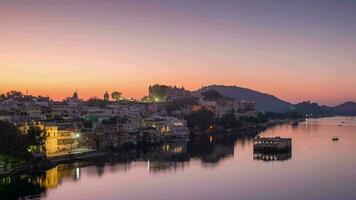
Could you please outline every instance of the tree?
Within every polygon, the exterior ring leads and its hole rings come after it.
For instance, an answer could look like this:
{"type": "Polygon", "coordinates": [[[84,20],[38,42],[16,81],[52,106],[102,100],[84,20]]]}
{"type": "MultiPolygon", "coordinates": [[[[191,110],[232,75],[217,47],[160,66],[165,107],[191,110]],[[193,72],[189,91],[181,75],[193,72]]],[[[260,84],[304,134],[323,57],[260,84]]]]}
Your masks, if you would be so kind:
{"type": "Polygon", "coordinates": [[[0,97],[0,101],[6,99],[6,95],[5,94],[1,94],[0,97]]]}
{"type": "Polygon", "coordinates": [[[145,101],[146,102],[150,100],[151,99],[147,96],[143,96],[145,97],[142,97],[141,101],[145,101]]]}
{"type": "Polygon", "coordinates": [[[204,100],[211,100],[215,101],[220,99],[224,97],[217,91],[215,90],[210,90],[208,91],[202,92],[201,94],[204,98],[204,100]]]}
{"type": "Polygon", "coordinates": [[[190,97],[184,97],[175,99],[167,104],[166,109],[168,113],[175,111],[180,110],[185,107],[189,105],[193,105],[198,103],[198,99],[197,97],[193,97],[189,96],[190,97]]]}
{"type": "Polygon", "coordinates": [[[121,99],[122,93],[120,92],[114,91],[114,93],[113,91],[111,95],[112,99],[116,99],[114,100],[119,101],[120,97],[121,99]]]}
{"type": "Polygon", "coordinates": [[[17,91],[11,90],[13,91],[10,91],[6,93],[8,99],[9,98],[22,98],[23,96],[22,92],[18,91],[17,91]]]}
{"type": "Polygon", "coordinates": [[[259,112],[257,115],[257,117],[260,123],[264,123],[268,122],[269,119],[267,114],[265,113],[259,112]]]}
{"type": "Polygon", "coordinates": [[[46,151],[45,146],[45,144],[47,136],[45,131],[35,124],[31,123],[27,131],[27,137],[29,145],[35,147],[36,152],[44,152],[46,151]]]}
{"type": "Polygon", "coordinates": [[[251,116],[247,116],[245,117],[240,117],[240,119],[243,123],[257,125],[259,123],[259,119],[256,117],[251,116]]]}
{"type": "Polygon", "coordinates": [[[0,122],[0,154],[3,154],[17,158],[29,158],[29,154],[27,150],[28,146],[26,135],[22,134],[19,129],[15,126],[7,122],[1,121],[0,122]]]}
{"type": "Polygon", "coordinates": [[[218,119],[216,121],[217,124],[222,126],[226,128],[235,128],[241,126],[241,122],[237,119],[236,118],[234,115],[235,114],[227,114],[218,119]]]}
{"type": "Polygon", "coordinates": [[[102,99],[100,99],[96,97],[93,97],[91,98],[86,101],[86,105],[90,107],[98,106],[103,107],[108,104],[108,101],[106,101],[102,99]]]}
{"type": "Polygon", "coordinates": [[[189,128],[197,128],[201,130],[207,130],[210,126],[214,124],[214,113],[211,111],[206,109],[202,109],[198,111],[191,114],[186,117],[187,121],[187,124],[189,128]]]}

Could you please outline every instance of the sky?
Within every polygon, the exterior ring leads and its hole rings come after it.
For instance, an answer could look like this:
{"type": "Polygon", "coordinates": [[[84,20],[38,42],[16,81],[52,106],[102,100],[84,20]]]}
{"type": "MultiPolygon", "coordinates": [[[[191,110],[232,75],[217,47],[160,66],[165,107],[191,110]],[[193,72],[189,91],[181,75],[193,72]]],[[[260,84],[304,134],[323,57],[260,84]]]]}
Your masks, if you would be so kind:
{"type": "Polygon", "coordinates": [[[119,91],[128,97],[140,98],[148,93],[148,86],[155,83],[182,86],[190,90],[213,84],[235,85],[271,94],[290,102],[295,103],[305,100],[315,101],[327,105],[334,105],[348,101],[356,101],[356,1],[350,0],[248,0],[244,1],[234,0],[129,0],[60,0],[0,0],[0,93],[12,90],[18,90],[35,95],[50,96],[54,99],[60,100],[71,95],[76,89],[82,99],[94,96],[102,97],[105,91],[119,91]]]}

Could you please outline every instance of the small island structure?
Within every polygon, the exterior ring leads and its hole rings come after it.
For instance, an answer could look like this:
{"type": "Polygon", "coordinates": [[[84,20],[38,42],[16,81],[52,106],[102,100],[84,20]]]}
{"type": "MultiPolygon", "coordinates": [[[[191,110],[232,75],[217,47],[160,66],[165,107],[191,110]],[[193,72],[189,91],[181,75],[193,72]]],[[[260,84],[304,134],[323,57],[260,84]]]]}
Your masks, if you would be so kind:
{"type": "Polygon", "coordinates": [[[292,146],[292,140],[291,138],[287,138],[275,137],[271,138],[263,137],[264,138],[257,137],[257,138],[253,140],[254,144],[254,146],[253,146],[255,151],[286,151],[291,150],[292,146]]]}

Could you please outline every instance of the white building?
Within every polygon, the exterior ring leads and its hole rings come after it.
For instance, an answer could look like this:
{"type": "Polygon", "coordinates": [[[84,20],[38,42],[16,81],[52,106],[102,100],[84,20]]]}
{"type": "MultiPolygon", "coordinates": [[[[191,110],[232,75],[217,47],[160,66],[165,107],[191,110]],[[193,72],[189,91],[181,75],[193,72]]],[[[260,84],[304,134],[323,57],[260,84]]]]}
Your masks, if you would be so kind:
{"type": "Polygon", "coordinates": [[[144,128],[148,128],[152,127],[157,129],[162,135],[166,137],[181,138],[187,138],[189,134],[189,131],[187,127],[187,123],[186,120],[184,120],[172,117],[164,117],[155,115],[144,119],[141,122],[141,126],[144,128]]]}
{"type": "Polygon", "coordinates": [[[207,109],[215,113],[215,116],[219,118],[227,114],[233,114],[234,112],[235,107],[235,103],[234,99],[230,98],[221,98],[217,100],[206,100],[202,95],[199,100],[199,104],[201,105],[207,109]]]}

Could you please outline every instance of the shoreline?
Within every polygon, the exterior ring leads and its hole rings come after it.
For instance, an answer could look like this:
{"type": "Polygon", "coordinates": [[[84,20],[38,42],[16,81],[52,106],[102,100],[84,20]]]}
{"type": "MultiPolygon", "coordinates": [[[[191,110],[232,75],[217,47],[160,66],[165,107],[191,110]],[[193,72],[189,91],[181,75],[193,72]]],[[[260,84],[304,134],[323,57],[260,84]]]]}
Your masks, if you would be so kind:
{"type": "MultiPolygon", "coordinates": [[[[84,161],[92,159],[104,157],[116,151],[109,151],[93,150],[91,151],[57,156],[51,157],[46,158],[45,160],[35,161],[21,165],[15,166],[10,167],[7,171],[0,171],[0,178],[3,177],[11,176],[27,172],[33,173],[33,172],[46,170],[56,166],[60,164],[76,162],[77,161],[84,161]]],[[[258,124],[253,127],[246,127],[244,128],[214,131],[203,131],[193,132],[190,137],[191,140],[198,140],[203,137],[208,136],[215,136],[220,138],[233,136],[236,137],[242,137],[246,136],[249,137],[253,137],[259,134],[260,132],[265,130],[274,126],[280,125],[288,123],[297,123],[305,121],[305,119],[291,119],[287,120],[272,120],[266,123],[258,124]]],[[[129,149],[135,149],[136,147],[129,149]]]]}

